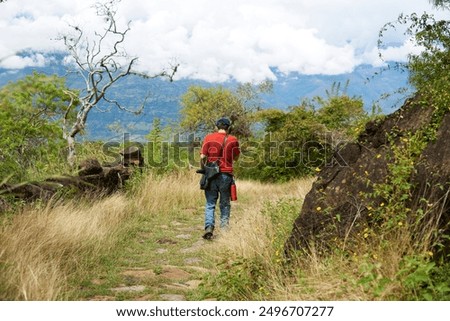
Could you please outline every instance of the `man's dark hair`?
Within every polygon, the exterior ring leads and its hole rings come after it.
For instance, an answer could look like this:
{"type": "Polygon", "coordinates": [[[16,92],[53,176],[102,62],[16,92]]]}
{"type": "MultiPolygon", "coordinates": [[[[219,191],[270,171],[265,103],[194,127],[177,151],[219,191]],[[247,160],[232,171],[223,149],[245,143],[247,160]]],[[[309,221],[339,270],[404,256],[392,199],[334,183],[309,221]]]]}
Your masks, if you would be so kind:
{"type": "Polygon", "coordinates": [[[228,130],[231,125],[231,121],[227,118],[220,118],[216,123],[217,128],[219,129],[228,130]]]}

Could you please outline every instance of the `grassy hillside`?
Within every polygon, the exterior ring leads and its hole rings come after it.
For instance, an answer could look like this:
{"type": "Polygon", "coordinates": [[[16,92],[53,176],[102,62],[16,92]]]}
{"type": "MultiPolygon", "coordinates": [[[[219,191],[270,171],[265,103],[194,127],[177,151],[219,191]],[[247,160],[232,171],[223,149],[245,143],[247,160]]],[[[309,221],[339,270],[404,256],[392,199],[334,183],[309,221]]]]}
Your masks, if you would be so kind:
{"type": "Polygon", "coordinates": [[[229,233],[219,232],[217,239],[210,243],[201,239],[203,219],[203,195],[198,186],[199,175],[185,172],[162,177],[158,177],[151,174],[136,178],[126,192],[95,201],[89,200],[74,200],[67,203],[28,207],[12,217],[4,218],[2,224],[0,262],[0,291],[2,300],[34,300],[135,299],[146,295],[148,299],[160,300],[163,294],[170,291],[162,285],[176,280],[186,282],[191,278],[201,281],[204,277],[215,270],[216,248],[224,250],[224,243],[235,251],[251,252],[263,242],[267,242],[267,235],[259,234],[262,228],[266,229],[269,223],[261,210],[266,202],[275,202],[284,197],[301,198],[308,190],[309,180],[281,185],[266,185],[250,182],[239,182],[239,201],[233,204],[231,229],[229,233]],[[127,286],[136,286],[137,282],[143,291],[126,290],[127,286]],[[169,275],[176,270],[181,276],[169,275]]]}
{"type": "MultiPolygon", "coordinates": [[[[268,184],[238,180],[238,201],[232,203],[231,227],[229,231],[219,231],[213,241],[202,240],[204,196],[198,186],[199,175],[186,171],[159,176],[149,173],[134,178],[126,192],[97,200],[75,200],[62,204],[29,207],[3,221],[0,239],[0,300],[258,300],[386,300],[423,299],[420,293],[420,284],[430,279],[426,270],[433,267],[417,261],[400,260],[394,239],[389,251],[382,253],[374,248],[363,247],[352,255],[336,250],[335,254],[325,257],[313,251],[311,255],[286,260],[283,254],[284,244],[292,228],[292,223],[298,215],[302,200],[311,187],[312,179],[296,180],[281,184],[268,184]]],[[[446,292],[439,287],[444,284],[434,283],[435,288],[427,290],[432,299],[443,299],[438,295],[446,292]]]]}

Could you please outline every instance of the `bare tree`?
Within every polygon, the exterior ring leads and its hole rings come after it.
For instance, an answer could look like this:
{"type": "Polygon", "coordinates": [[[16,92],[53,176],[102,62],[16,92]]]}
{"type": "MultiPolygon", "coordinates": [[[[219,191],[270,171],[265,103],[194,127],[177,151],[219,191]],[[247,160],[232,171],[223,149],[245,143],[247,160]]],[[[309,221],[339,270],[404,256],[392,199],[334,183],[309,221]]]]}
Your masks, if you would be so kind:
{"type": "Polygon", "coordinates": [[[73,34],[60,36],[77,66],[76,71],[84,80],[84,86],[79,97],[80,105],[76,119],[72,125],[68,125],[68,116],[74,104],[69,105],[64,120],[64,136],[68,144],[68,162],[72,167],[75,163],[76,156],[75,145],[75,136],[85,128],[87,119],[90,112],[94,107],[98,108],[99,102],[103,101],[121,110],[138,114],[142,111],[145,102],[138,108],[131,110],[123,106],[117,101],[108,98],[107,93],[111,92],[111,87],[122,78],[133,75],[148,78],[167,77],[171,82],[177,69],[178,65],[171,66],[168,71],[164,70],[157,74],[150,75],[135,71],[133,67],[139,58],[129,56],[122,47],[127,34],[130,30],[130,21],[123,30],[119,29],[116,21],[117,3],[121,0],[111,0],[105,3],[98,3],[94,5],[98,17],[102,18],[107,27],[101,32],[96,32],[91,38],[79,26],[72,26],[73,34]]]}

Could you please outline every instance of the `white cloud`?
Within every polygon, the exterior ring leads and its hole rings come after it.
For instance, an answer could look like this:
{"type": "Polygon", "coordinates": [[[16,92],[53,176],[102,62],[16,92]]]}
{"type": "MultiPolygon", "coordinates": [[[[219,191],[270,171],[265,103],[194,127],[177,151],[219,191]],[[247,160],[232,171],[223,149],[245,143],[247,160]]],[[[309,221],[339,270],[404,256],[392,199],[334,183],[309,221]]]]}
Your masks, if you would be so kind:
{"type": "MultiPolygon", "coordinates": [[[[297,72],[307,74],[337,74],[349,72],[360,63],[380,64],[376,51],[376,43],[379,29],[384,23],[396,19],[399,13],[421,12],[432,9],[427,1],[421,0],[404,1],[400,0],[314,0],[231,0],[227,1],[211,0],[122,0],[118,12],[118,20],[122,26],[131,20],[132,28],[126,40],[127,53],[140,57],[139,68],[150,73],[159,72],[171,62],[181,63],[177,77],[188,77],[214,81],[223,81],[233,78],[240,81],[256,81],[275,77],[270,68],[277,68],[284,73],[297,72]]],[[[19,68],[44,63],[37,57],[10,56],[27,48],[42,52],[63,49],[62,43],[55,40],[58,34],[67,30],[68,23],[80,25],[91,30],[102,30],[92,6],[95,0],[75,0],[71,1],[55,0],[20,0],[0,4],[0,63],[3,68],[19,68]]],[[[386,59],[402,60],[412,48],[407,42],[403,46],[387,48],[384,53],[386,59]]],[[[386,41],[404,43],[401,33],[386,35],[386,41]]]]}
{"type": "Polygon", "coordinates": [[[370,52],[365,52],[363,55],[363,61],[376,67],[380,67],[386,65],[386,61],[406,62],[408,54],[416,54],[420,53],[421,49],[420,47],[416,46],[409,40],[405,40],[403,43],[396,46],[392,46],[382,49],[373,48],[370,52]]]}
{"type": "Polygon", "coordinates": [[[4,60],[0,62],[0,67],[6,68],[9,69],[21,69],[27,67],[41,67],[45,66],[48,61],[46,59],[44,55],[40,54],[31,54],[33,55],[25,56],[21,57],[21,56],[14,55],[4,59],[4,60]]]}

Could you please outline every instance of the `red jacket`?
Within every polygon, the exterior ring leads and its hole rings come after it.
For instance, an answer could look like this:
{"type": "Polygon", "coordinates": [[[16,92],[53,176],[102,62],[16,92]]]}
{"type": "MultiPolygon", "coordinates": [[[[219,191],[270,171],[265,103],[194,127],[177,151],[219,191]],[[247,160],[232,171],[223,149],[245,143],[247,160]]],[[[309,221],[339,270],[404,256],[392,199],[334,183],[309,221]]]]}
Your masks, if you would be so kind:
{"type": "Polygon", "coordinates": [[[240,153],[239,143],[236,137],[232,135],[228,135],[224,133],[215,132],[207,135],[204,140],[202,145],[201,154],[206,155],[208,162],[219,161],[219,167],[221,172],[228,173],[233,173],[233,161],[236,160],[240,153]],[[222,149],[225,139],[225,135],[227,138],[223,150],[222,149]]]}

